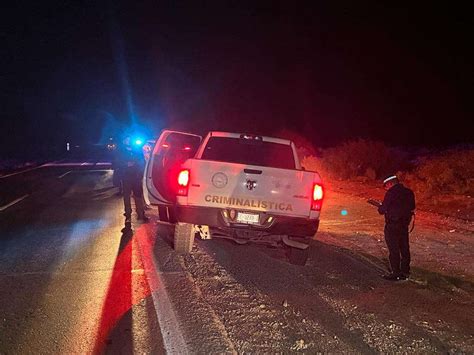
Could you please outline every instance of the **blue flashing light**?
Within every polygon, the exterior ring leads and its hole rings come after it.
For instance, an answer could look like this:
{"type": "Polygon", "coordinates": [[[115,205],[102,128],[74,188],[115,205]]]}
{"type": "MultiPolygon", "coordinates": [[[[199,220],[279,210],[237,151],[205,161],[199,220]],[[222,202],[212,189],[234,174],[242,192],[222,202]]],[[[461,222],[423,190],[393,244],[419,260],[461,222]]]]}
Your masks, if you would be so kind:
{"type": "Polygon", "coordinates": [[[341,215],[343,216],[347,216],[348,215],[348,211],[346,209],[342,209],[344,210],[341,210],[341,215]]]}
{"type": "Polygon", "coordinates": [[[143,140],[139,138],[138,138],[134,140],[134,143],[139,146],[143,145],[143,140]]]}

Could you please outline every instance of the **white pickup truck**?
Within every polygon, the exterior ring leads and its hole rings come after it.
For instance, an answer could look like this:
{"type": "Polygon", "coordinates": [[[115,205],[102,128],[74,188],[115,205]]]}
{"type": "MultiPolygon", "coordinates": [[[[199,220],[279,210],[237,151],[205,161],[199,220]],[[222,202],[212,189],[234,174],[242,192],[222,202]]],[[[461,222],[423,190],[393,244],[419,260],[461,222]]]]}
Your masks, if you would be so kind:
{"type": "Polygon", "coordinates": [[[241,244],[249,242],[287,245],[291,263],[304,265],[308,257],[310,242],[318,229],[320,212],[323,199],[323,189],[320,176],[315,172],[305,171],[301,166],[293,142],[283,139],[237,133],[211,132],[204,138],[188,133],[167,130],[162,132],[154,147],[152,156],[147,165],[145,176],[148,197],[152,205],[158,205],[160,218],[175,223],[174,246],[178,252],[186,253],[191,251],[195,235],[198,231],[202,238],[221,237],[231,239],[241,244]]]}

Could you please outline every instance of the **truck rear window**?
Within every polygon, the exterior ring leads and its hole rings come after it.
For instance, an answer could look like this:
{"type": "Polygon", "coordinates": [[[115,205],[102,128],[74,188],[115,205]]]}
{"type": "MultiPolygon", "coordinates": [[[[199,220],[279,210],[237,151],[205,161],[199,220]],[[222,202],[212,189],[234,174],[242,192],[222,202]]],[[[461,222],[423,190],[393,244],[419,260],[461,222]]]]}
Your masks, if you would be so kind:
{"type": "Polygon", "coordinates": [[[201,158],[205,160],[220,161],[240,164],[261,166],[285,169],[295,169],[295,163],[292,149],[290,145],[262,141],[225,137],[211,137],[208,142],[201,158]]]}

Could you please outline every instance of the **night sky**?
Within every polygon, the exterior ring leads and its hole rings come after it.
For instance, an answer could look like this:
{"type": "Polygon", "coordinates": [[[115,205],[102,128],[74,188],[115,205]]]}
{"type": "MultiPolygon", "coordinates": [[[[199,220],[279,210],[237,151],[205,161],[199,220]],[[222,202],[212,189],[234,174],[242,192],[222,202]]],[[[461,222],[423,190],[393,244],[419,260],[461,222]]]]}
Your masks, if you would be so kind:
{"type": "Polygon", "coordinates": [[[155,134],[165,127],[190,130],[200,133],[210,130],[232,130],[281,135],[290,132],[304,136],[316,146],[330,146],[350,138],[362,137],[383,140],[392,145],[441,146],[474,141],[472,122],[473,65],[472,12],[453,3],[442,6],[427,2],[423,5],[384,5],[379,2],[368,5],[321,2],[225,2],[140,1],[28,2],[12,2],[2,15],[2,107],[0,155],[9,155],[20,146],[30,149],[61,144],[65,140],[98,142],[135,122],[155,134]]]}

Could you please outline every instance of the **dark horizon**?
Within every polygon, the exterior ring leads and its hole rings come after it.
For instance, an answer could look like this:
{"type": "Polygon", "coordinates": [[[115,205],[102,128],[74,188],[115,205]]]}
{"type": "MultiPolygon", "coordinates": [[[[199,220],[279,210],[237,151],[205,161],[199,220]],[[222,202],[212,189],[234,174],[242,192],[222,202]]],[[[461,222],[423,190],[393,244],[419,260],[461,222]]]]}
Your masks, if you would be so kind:
{"type": "Polygon", "coordinates": [[[329,146],[357,137],[380,140],[392,145],[441,147],[474,141],[471,126],[473,112],[470,100],[473,80],[472,21],[466,8],[414,5],[403,7],[309,4],[298,7],[279,4],[238,5],[230,2],[177,5],[172,2],[156,3],[128,3],[123,1],[76,5],[71,3],[12,4],[6,12],[4,63],[1,155],[7,156],[21,147],[35,147],[60,143],[66,140],[98,142],[102,138],[118,133],[135,122],[154,134],[165,127],[202,132],[208,130],[250,131],[270,135],[290,131],[303,136],[317,146],[329,146]],[[114,122],[121,124],[114,131],[114,122]]]}

